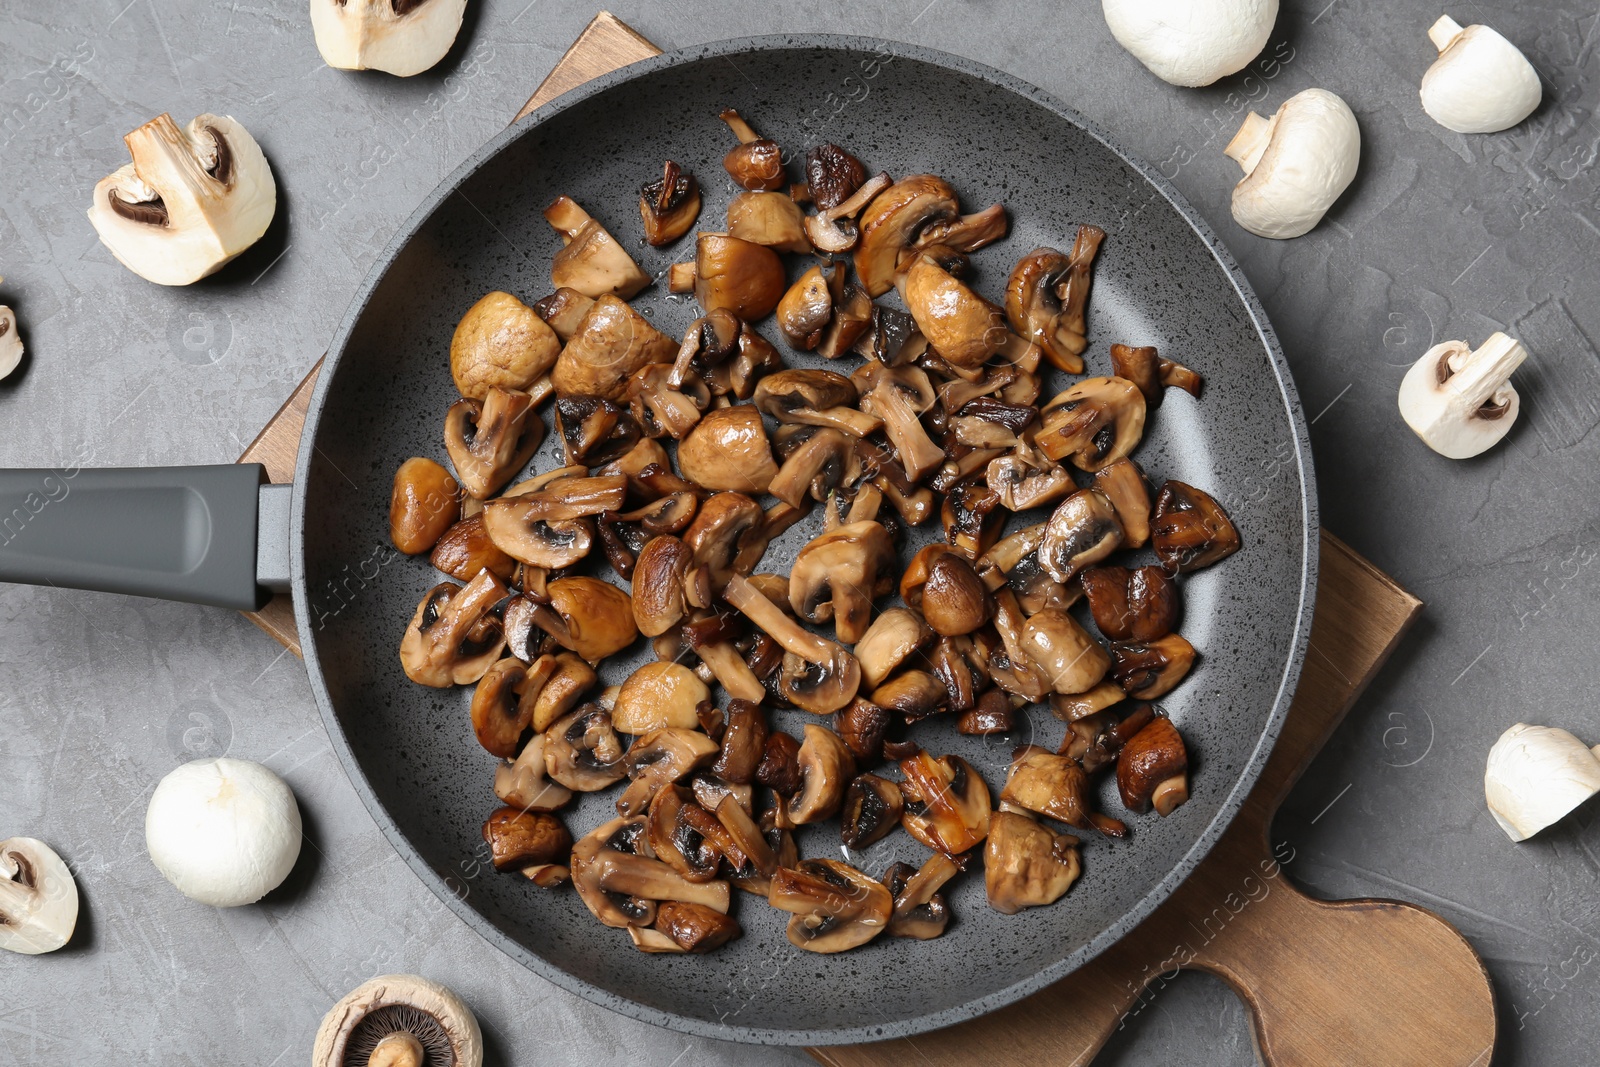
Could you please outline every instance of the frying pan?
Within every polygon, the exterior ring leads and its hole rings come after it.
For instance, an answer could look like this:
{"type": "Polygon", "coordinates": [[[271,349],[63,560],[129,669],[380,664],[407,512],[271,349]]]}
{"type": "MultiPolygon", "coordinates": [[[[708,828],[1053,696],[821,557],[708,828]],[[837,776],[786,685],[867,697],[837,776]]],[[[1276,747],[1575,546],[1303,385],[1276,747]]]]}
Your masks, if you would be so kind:
{"type": "MultiPolygon", "coordinates": [[[[1120,938],[1168,896],[1223,833],[1262,768],[1293,693],[1307,640],[1316,574],[1316,509],[1305,423],[1285,362],[1261,307],[1227,250],[1169,183],[1055,99],[994,69],[919,47],[860,38],[804,36],[736,40],[665,54],[597,79],[533,113],[485,146],[425,201],[378,260],[339,328],[309,410],[293,487],[262,487],[259,467],[0,472],[0,577],[253,607],[268,585],[292,587],[308,672],[335,749],[379,826],[422,880],[474,930],[537,974],[622,1013],[696,1035],[761,1043],[838,1044],[883,1039],[950,1025],[1011,1002],[1070,972],[1120,938]],[[1109,341],[1151,344],[1206,376],[1202,400],[1171,390],[1136,456],[1155,479],[1174,478],[1208,489],[1230,510],[1246,545],[1234,558],[1184,580],[1184,633],[1202,653],[1194,672],[1162,702],[1189,742],[1193,798],[1168,818],[1135,817],[1128,841],[1085,841],[1083,878],[1055,905],[1005,917],[986,907],[981,872],[963,875],[948,894],[955,919],[945,936],[929,943],[881,938],[845,956],[817,956],[794,949],[783,937],[784,914],[736,893],[744,937],[710,956],[650,957],[592,919],[570,892],[547,892],[488,868],[477,830],[492,807],[491,764],[466,726],[470,689],[426,690],[403,677],[395,650],[416,602],[437,577],[424,560],[396,556],[386,539],[390,477],[409,455],[441,457],[441,418],[456,396],[447,366],[448,343],[458,316],[489,289],[541,296],[559,240],[538,212],[559,193],[583,203],[658,277],[690,244],[657,251],[642,242],[636,192],[668,156],[697,172],[707,192],[700,227],[715,229],[732,190],[717,164],[732,142],[716,114],[731,105],[791,150],[831,140],[896,176],[926,171],[947,176],[970,206],[1005,203],[1012,219],[1010,238],[973,256],[977,287],[995,295],[1016,257],[1038,245],[1068,246],[1080,221],[1107,229],[1090,299],[1090,369],[1104,371],[1109,341]]],[[[919,723],[909,735],[934,751],[962,754],[997,788],[1015,743],[1059,744],[1063,726],[1037,707],[1022,734],[987,740],[956,735],[948,716],[919,723]]],[[[635,302],[663,331],[679,337],[698,309],[658,285],[635,302]]],[[[896,857],[919,864],[926,854],[902,833],[851,859],[875,875],[896,857]]],[[[610,815],[613,796],[594,794],[563,814],[577,836],[610,815]]],[[[771,547],[762,569],[784,571],[815,522],[796,526],[771,547]]],[[[808,826],[800,836],[801,855],[838,855],[836,829],[808,826]]],[[[643,643],[603,672],[613,682],[650,656],[643,643]]],[[[806,714],[775,711],[775,725],[798,734],[806,714]]],[[[540,471],[558,464],[552,439],[533,463],[540,471]]],[[[1100,807],[1117,812],[1113,784],[1104,781],[1100,807]]],[[[786,351],[791,366],[821,362],[786,351]]],[[[936,533],[917,531],[906,553],[936,533]]]]}

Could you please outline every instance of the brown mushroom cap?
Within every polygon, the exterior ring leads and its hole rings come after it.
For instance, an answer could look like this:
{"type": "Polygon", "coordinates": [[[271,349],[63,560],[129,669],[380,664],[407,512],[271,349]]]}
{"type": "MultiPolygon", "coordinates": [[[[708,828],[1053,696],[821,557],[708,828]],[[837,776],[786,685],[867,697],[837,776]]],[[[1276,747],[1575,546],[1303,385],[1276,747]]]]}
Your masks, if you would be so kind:
{"type": "Polygon", "coordinates": [[[1155,640],[1144,642],[1137,641],[1115,642],[1110,647],[1117,681],[1134,699],[1153,700],[1170,691],[1187,675],[1197,656],[1195,648],[1178,633],[1170,633],[1155,640]]]}
{"type": "Polygon", "coordinates": [[[608,294],[598,297],[558,357],[551,372],[551,381],[558,395],[598,397],[615,401],[625,401],[628,378],[641,367],[651,363],[671,363],[678,347],[621,298],[608,294]]]}
{"type": "Polygon", "coordinates": [[[1110,837],[1124,837],[1127,831],[1121,822],[1092,810],[1089,798],[1089,780],[1083,768],[1074,759],[1031,745],[1017,749],[1000,797],[1003,804],[1011,804],[1085,830],[1094,829],[1110,837]]]}
{"type": "MultiPolygon", "coordinates": [[[[691,554],[693,567],[703,571],[711,589],[720,589],[734,573],[749,574],[766,549],[766,515],[753,498],[738,492],[720,492],[706,500],[684,535],[684,542],[691,554]]],[[[696,593],[697,603],[705,603],[696,593]]]]}
{"type": "Polygon", "coordinates": [[[949,273],[930,256],[920,254],[905,273],[904,298],[920,332],[926,337],[931,348],[957,369],[979,367],[999,349],[1005,338],[1005,320],[1002,311],[949,273]]]}
{"type": "Polygon", "coordinates": [[[428,561],[437,569],[459,580],[467,581],[486,568],[503,580],[510,580],[517,568],[518,562],[494,545],[485,528],[482,512],[451,525],[435,543],[428,561]]]}
{"type": "Polygon", "coordinates": [[[1187,769],[1188,765],[1186,748],[1180,734],[1169,718],[1163,715],[1156,717],[1124,743],[1117,757],[1117,782],[1122,801],[1132,812],[1148,811],[1153,802],[1159,813],[1164,816],[1188,799],[1187,769]]]}
{"type": "Polygon", "coordinates": [[[882,880],[894,897],[894,911],[888,931],[890,936],[927,940],[941,936],[947,927],[951,916],[948,905],[939,890],[961,870],[966,858],[959,860],[936,852],[918,870],[898,862],[889,868],[882,880]]]}
{"type": "Polygon", "coordinates": [[[1212,496],[1183,482],[1168,481],[1161,487],[1152,524],[1152,543],[1158,559],[1171,574],[1188,573],[1210,565],[1238,551],[1241,543],[1238,531],[1226,513],[1212,496]]]}
{"type": "Polygon", "coordinates": [[[891,607],[880,613],[853,649],[860,665],[863,686],[870,690],[878,686],[915,652],[933,641],[933,632],[918,614],[904,607],[891,607]]]}
{"type": "MultiPolygon", "coordinates": [[[[398,468],[394,478],[389,515],[391,540],[401,552],[411,555],[429,551],[460,517],[461,491],[459,484],[442,465],[430,459],[411,457],[398,468]]],[[[467,581],[475,572],[461,577],[467,581]]]]}
{"type": "Polygon", "coordinates": [[[701,210],[702,200],[698,183],[693,174],[682,170],[674,161],[666,160],[661,177],[641,187],[639,205],[647,241],[654,247],[666,246],[684,235],[693,225],[701,210]]]}
{"type": "Polygon", "coordinates": [[[699,725],[696,709],[701,702],[710,699],[710,689],[688,668],[675,662],[655,662],[641,665],[624,681],[612,711],[613,725],[619,732],[638,735],[666,727],[692,730],[699,725]]]}
{"type": "Polygon", "coordinates": [[[528,866],[558,862],[566,859],[572,846],[572,837],[557,817],[547,813],[520,810],[513,807],[501,807],[490,815],[482,829],[482,837],[490,847],[493,865],[499,871],[518,870],[528,866]]]}
{"type": "Polygon", "coordinates": [[[524,699],[529,668],[516,658],[508,657],[494,663],[478,682],[472,698],[470,716],[476,737],[482,747],[492,755],[508,760],[517,753],[523,733],[528,729],[533,709],[533,699],[524,699]]]}
{"type": "Polygon", "coordinates": [[[677,536],[663,535],[652,538],[639,553],[632,575],[632,609],[639,631],[649,637],[655,637],[668,632],[685,618],[690,607],[685,584],[692,559],[692,552],[677,536]]]}
{"type": "Polygon", "coordinates": [[[759,412],[749,404],[710,410],[679,445],[678,462],[684,477],[706,489],[735,491],[755,496],[765,493],[778,471],[759,412]]]}
{"type": "Polygon", "coordinates": [[[779,251],[804,255],[813,250],[805,235],[802,212],[792,198],[783,193],[767,191],[747,191],[734,196],[727,208],[728,233],[736,238],[773,248],[779,251]]]}
{"type": "Polygon", "coordinates": [[[631,298],[650,283],[650,276],[644,273],[611,234],[569,197],[561,196],[544,211],[545,218],[561,235],[565,247],[552,260],[551,281],[555,288],[567,287],[594,298],[613,295],[623,300],[631,298]]]}
{"type": "Polygon", "coordinates": [[[943,179],[933,175],[921,174],[903,178],[876,196],[861,214],[859,222],[860,240],[854,255],[855,271],[871,297],[878,297],[893,287],[900,258],[932,223],[955,218],[959,211],[954,190],[943,179]]]}
{"type": "Polygon", "coordinates": [[[800,785],[784,806],[790,823],[797,826],[830,818],[838,812],[848,785],[855,773],[854,758],[842,739],[830,729],[813,723],[804,726],[804,737],[797,754],[800,785]]]}
{"type": "Polygon", "coordinates": [[[775,907],[794,915],[786,928],[790,942],[807,951],[831,954],[860,946],[884,931],[893,913],[893,900],[885,886],[853,867],[838,860],[815,859],[802,861],[794,868],[780,868],[772,878],[767,901],[775,907]]]}
{"type": "Polygon", "coordinates": [[[459,393],[470,399],[483,400],[491,387],[512,390],[526,390],[552,367],[561,349],[561,340],[537,312],[507,292],[493,291],[482,297],[467,311],[455,328],[450,347],[451,373],[459,393]]]}
{"type": "Polygon", "coordinates": [[[746,323],[766,317],[777,307],[787,288],[783,263],[771,248],[726,234],[702,233],[697,237],[694,291],[695,299],[705,311],[727,310],[746,323]]]}
{"type": "Polygon", "coordinates": [[[550,582],[547,589],[551,608],[559,618],[559,625],[552,624],[546,629],[556,641],[593,664],[631,644],[638,636],[629,595],[608,582],[584,576],[574,576],[550,582]]]}
{"type": "Polygon", "coordinates": [[[991,617],[993,605],[988,591],[972,566],[958,554],[952,552],[939,556],[928,568],[920,599],[920,607],[929,627],[936,633],[947,636],[968,634],[982,626],[991,617]]]}
{"type": "Polygon", "coordinates": [[[985,780],[964,760],[953,755],[936,758],[925,752],[901,760],[899,766],[905,778],[901,788],[905,801],[902,823],[912,836],[930,848],[952,856],[967,851],[982,841],[989,831],[991,812],[991,797],[985,780]]]}
{"type": "Polygon", "coordinates": [[[985,879],[987,896],[991,907],[1004,914],[1015,914],[1025,908],[1048,905],[1064,895],[1082,872],[1076,839],[1067,834],[1055,834],[1027,816],[1000,810],[992,815],[989,834],[985,847],[985,879]]]}
{"type": "Polygon", "coordinates": [[[746,784],[754,780],[756,772],[764,754],[769,731],[766,713],[759,703],[736,698],[729,701],[726,714],[726,723],[720,745],[720,752],[712,768],[717,776],[730,783],[746,784]]]}
{"type": "Polygon", "coordinates": [[[1063,314],[1062,299],[1056,290],[1064,281],[1073,264],[1069,257],[1053,248],[1041,247],[1033,250],[1019,260],[1009,276],[1005,299],[1006,316],[1013,330],[1028,341],[1039,346],[1053,365],[1069,373],[1082,374],[1084,367],[1081,355],[1086,346],[1086,339],[1063,314]]]}
{"type": "Polygon", "coordinates": [[[832,292],[820,266],[812,266],[785,292],[776,309],[776,321],[781,331],[794,347],[804,350],[814,349],[821,341],[823,333],[833,316],[833,303],[832,292]]]}
{"type": "Polygon", "coordinates": [[[1052,578],[1063,583],[1071,581],[1082,569],[1104,560],[1123,543],[1123,532],[1115,510],[1108,498],[1093,488],[1076,491],[1060,503],[1048,520],[1038,552],[1039,562],[1052,578]]]}
{"type": "Polygon", "coordinates": [[[1093,486],[1111,501],[1124,531],[1124,546],[1130,548],[1142,547],[1149,541],[1152,506],[1149,487],[1143,472],[1137,463],[1124,457],[1094,473],[1093,486]]]}
{"type": "Polygon", "coordinates": [[[1069,695],[1086,691],[1101,681],[1111,666],[1110,656],[1069,613],[1062,609],[1046,608],[1029,617],[1022,628],[1021,645],[1026,654],[1036,663],[1055,692],[1069,695]]]}
{"type": "Polygon", "coordinates": [[[655,929],[664,933],[686,952],[701,953],[712,951],[741,936],[742,930],[736,919],[700,904],[667,900],[658,907],[655,929]]]}
{"type": "MultiPolygon", "coordinates": [[[[645,817],[619,818],[604,823],[577,841],[573,847],[570,864],[573,884],[581,901],[602,924],[615,928],[650,925],[654,920],[657,910],[654,900],[619,890],[607,888],[601,883],[612,859],[631,855],[647,862],[661,863],[652,858],[648,837],[648,821],[645,817]]],[[[661,862],[662,867],[670,872],[671,868],[661,862]]]]}

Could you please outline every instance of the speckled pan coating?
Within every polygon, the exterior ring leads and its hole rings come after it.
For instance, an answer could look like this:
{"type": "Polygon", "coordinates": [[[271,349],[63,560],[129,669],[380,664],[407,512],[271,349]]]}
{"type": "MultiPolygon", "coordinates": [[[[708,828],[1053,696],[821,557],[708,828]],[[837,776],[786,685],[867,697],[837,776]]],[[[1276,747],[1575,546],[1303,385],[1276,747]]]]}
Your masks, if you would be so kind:
{"type": "MultiPolygon", "coordinates": [[[[312,404],[299,460],[294,581],[307,665],[335,747],[377,823],[418,874],[470,927],[538,974],[613,1010],[693,1034],[750,1042],[841,1045],[942,1028],[1011,1002],[1070,972],[1121,937],[1177,887],[1226,827],[1261,769],[1292,695],[1306,642],[1316,578],[1316,509],[1304,417],[1271,327],[1228,252],[1170,186],[1049,95],[979,64],[912,46],[855,38],[807,36],[732,41],[665,55],[597,80],[541,109],[484,147],[421,205],[374,268],[339,330],[312,404]],[[691,254],[692,238],[660,251],[643,245],[635,196],[668,155],[696,173],[707,191],[701,229],[718,229],[732,189],[718,163],[732,141],[715,114],[730,105],[794,153],[829,139],[898,176],[927,170],[951,178],[971,210],[1000,200],[1012,213],[1011,237],[974,257],[978,288],[998,298],[1011,262],[1037,244],[1069,247],[1079,221],[1107,229],[1090,307],[1090,372],[1106,373],[1109,342],[1152,344],[1207,376],[1203,402],[1171,390],[1136,457],[1155,476],[1187,480],[1214,493],[1233,513],[1247,545],[1238,556],[1185,582],[1185,634],[1204,656],[1190,678],[1163,703],[1189,739],[1194,798],[1171,818],[1134,817],[1127,842],[1085,841],[1083,878],[1059,904],[1008,918],[984,905],[981,872],[961,877],[951,896],[956,921],[943,939],[924,943],[883,939],[842,957],[811,956],[786,943],[781,913],[736,892],[745,938],[708,957],[649,957],[592,919],[570,891],[544,892],[488,868],[477,830],[493,806],[491,764],[466,725],[470,689],[424,690],[403,677],[395,650],[417,599],[438,578],[422,559],[388,560],[385,515],[392,471],[409,455],[442,457],[441,416],[454,397],[446,357],[456,318],[485,291],[501,287],[531,301],[549,291],[549,262],[560,243],[538,213],[558,193],[582,202],[656,275],[691,254]]],[[[933,750],[960,752],[997,788],[1016,742],[1059,743],[1062,725],[1038,708],[1021,736],[987,741],[956,736],[949,717],[922,724],[913,735],[933,750]]],[[[655,286],[636,303],[676,338],[697,309],[655,286]]],[[[897,857],[921,863],[923,849],[898,832],[857,860],[875,875],[897,857]]],[[[615,795],[599,794],[565,814],[576,835],[608,816],[615,795]]],[[[764,569],[782,571],[810,533],[803,524],[772,547],[764,569]]],[[[801,835],[802,854],[838,855],[835,824],[801,835]]],[[[614,681],[649,655],[642,647],[608,673],[614,681]]],[[[798,734],[805,713],[783,712],[776,723],[798,734]]],[[[1123,815],[1108,781],[1101,806],[1123,815]]],[[[551,466],[549,442],[534,465],[551,466]]]]}

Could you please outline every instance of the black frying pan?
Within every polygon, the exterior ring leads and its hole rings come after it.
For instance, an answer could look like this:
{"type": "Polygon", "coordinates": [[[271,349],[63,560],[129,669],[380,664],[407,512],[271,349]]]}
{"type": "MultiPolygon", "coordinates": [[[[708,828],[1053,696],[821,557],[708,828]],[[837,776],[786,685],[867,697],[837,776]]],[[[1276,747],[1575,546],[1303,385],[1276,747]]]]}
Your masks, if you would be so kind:
{"type": "MultiPolygon", "coordinates": [[[[755,1042],[827,1045],[885,1038],[946,1026],[1011,1002],[1070,972],[1121,937],[1169,895],[1225,830],[1265,762],[1296,684],[1312,612],[1317,526],[1305,421],[1271,327],[1229,253],[1166,182],[1048,95],[979,64],[915,47],[856,38],[805,36],[734,41],[663,55],[591,82],[530,115],[475,154],[414,213],[361,288],[334,341],[306,422],[288,522],[289,489],[260,496],[261,536],[252,539],[258,468],[0,473],[0,577],[251,606],[263,595],[256,581],[292,585],[310,679],[336,749],[378,824],[418,874],[474,930],[540,975],[619,1012],[695,1034],[755,1042]],[[442,457],[441,419],[456,395],[447,367],[448,344],[457,317],[488,289],[504,289],[531,299],[546,293],[557,239],[538,211],[563,192],[589,208],[658,276],[692,244],[656,251],[641,242],[636,190],[669,156],[696,171],[707,189],[701,228],[716,229],[731,191],[718,163],[731,142],[716,113],[732,105],[791,151],[830,139],[897,176],[928,170],[948,177],[971,206],[1006,203],[1013,221],[1010,238],[974,256],[978,288],[997,296],[1012,261],[1036,244],[1067,245],[1080,221],[1106,228],[1090,306],[1090,372],[1106,373],[1109,342],[1148,343],[1206,375],[1203,401],[1171,390],[1136,456],[1149,472],[1207,488],[1230,510],[1246,542],[1242,553],[1185,581],[1185,633],[1204,658],[1164,704],[1189,741],[1193,798],[1170,818],[1138,817],[1127,842],[1086,841],[1083,879],[1056,905],[1006,917],[985,906],[981,873],[962,877],[950,900],[957,921],[935,942],[879,940],[841,957],[810,956],[787,944],[781,913],[738,893],[745,938],[710,956],[650,957],[592,919],[570,892],[546,892],[487,868],[477,831],[494,804],[489,760],[466,725],[470,690],[425,690],[403,677],[395,650],[416,601],[438,578],[424,560],[396,557],[386,539],[391,474],[408,455],[442,457]]],[[[1041,707],[1024,735],[991,741],[958,737],[948,719],[922,722],[911,735],[933,751],[961,753],[997,788],[1014,744],[1035,739],[1054,748],[1063,728],[1041,707]]],[[[654,287],[636,301],[664,331],[679,336],[697,308],[654,287]]],[[[896,833],[855,860],[876,875],[895,857],[921,863],[922,849],[896,833]]],[[[600,793],[563,813],[577,835],[609,816],[614,796],[600,793]]],[[[802,523],[773,546],[762,569],[781,570],[816,529],[802,523]]],[[[835,826],[803,832],[802,855],[837,855],[835,826]]],[[[613,682],[649,656],[642,645],[605,672],[613,682]]],[[[785,712],[776,724],[798,734],[805,713],[785,712]]],[[[550,441],[534,466],[553,466],[550,441]]],[[[1109,783],[1101,807],[1119,810],[1109,783]]]]}

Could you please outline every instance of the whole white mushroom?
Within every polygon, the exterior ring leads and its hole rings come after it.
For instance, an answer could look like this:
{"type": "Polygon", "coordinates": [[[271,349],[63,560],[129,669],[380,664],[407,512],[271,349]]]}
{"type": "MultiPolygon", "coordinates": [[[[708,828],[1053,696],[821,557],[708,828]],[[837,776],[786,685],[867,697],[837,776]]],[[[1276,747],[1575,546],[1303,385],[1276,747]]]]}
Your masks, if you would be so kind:
{"type": "Polygon", "coordinates": [[[1491,749],[1486,763],[1485,788],[1488,807],[1495,820],[1513,841],[1523,841],[1558,821],[1600,791],[1600,755],[1564,729],[1517,723],[1506,731],[1491,749]]]}
{"type": "Polygon", "coordinates": [[[1354,115],[1339,95],[1313,87],[1296,94],[1284,102],[1269,120],[1251,111],[1224,152],[1239,163],[1245,175],[1232,192],[1232,215],[1244,229],[1263,237],[1278,239],[1296,238],[1312,230],[1355,177],[1360,161],[1360,130],[1354,115]]]}
{"type": "Polygon", "coordinates": [[[179,766],[162,780],[152,796],[146,818],[146,845],[155,866],[183,894],[199,902],[219,907],[233,907],[255,902],[283,882],[296,862],[301,846],[303,823],[291,789],[268,768],[250,761],[216,757],[179,766]]]}
{"type": "Polygon", "coordinates": [[[1525,120],[1539,105],[1543,91],[1537,72],[1515,45],[1489,26],[1475,24],[1464,28],[1447,15],[1440,17],[1427,33],[1440,53],[1423,78],[1420,90],[1421,102],[1426,113],[1444,127],[1459,133],[1491,133],[1508,129],[1525,120]]]}
{"type": "Polygon", "coordinates": [[[1114,39],[1158,77],[1174,85],[1193,87],[1208,85],[1243,68],[1263,50],[1278,15],[1279,0],[1102,0],[1103,14],[1114,39]]]}

